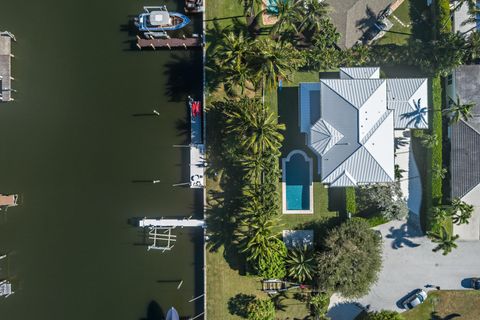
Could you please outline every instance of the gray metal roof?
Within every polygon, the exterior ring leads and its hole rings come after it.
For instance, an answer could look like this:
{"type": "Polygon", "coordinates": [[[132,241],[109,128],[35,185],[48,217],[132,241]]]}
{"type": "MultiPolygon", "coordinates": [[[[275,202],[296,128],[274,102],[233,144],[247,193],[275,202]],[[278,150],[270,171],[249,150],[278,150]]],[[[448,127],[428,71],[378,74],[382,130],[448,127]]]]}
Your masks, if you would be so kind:
{"type": "Polygon", "coordinates": [[[340,73],[341,71],[340,77],[343,78],[342,75],[351,79],[365,79],[378,78],[379,73],[380,69],[379,67],[370,67],[352,68],[348,68],[342,67],[344,68],[340,68],[340,73]]]}
{"type": "MultiPolygon", "coordinates": [[[[301,131],[307,134],[307,144],[319,157],[319,172],[323,182],[335,186],[343,186],[394,181],[394,128],[427,127],[427,119],[421,101],[428,101],[427,79],[353,79],[345,77],[341,79],[321,79],[319,83],[300,83],[299,117],[301,131]]],[[[351,68],[348,72],[359,77],[378,72],[378,68],[373,68],[369,71],[356,71],[351,68]]]]}
{"type": "Polygon", "coordinates": [[[463,197],[480,183],[480,133],[463,121],[458,121],[460,122],[452,126],[451,137],[451,174],[452,196],[461,198],[463,197]]]}
{"type": "Polygon", "coordinates": [[[309,132],[311,125],[317,121],[320,117],[320,85],[319,81],[314,83],[299,83],[299,121],[300,131],[304,133],[309,132]]]}
{"type": "Polygon", "coordinates": [[[452,197],[463,197],[480,183],[480,89],[480,65],[471,65],[467,66],[461,66],[456,69],[454,73],[455,94],[459,96],[461,103],[468,103],[472,102],[476,104],[472,112],[473,118],[468,120],[468,123],[462,120],[455,124],[451,125],[451,157],[450,161],[451,175],[451,189],[452,197]]]}
{"type": "Polygon", "coordinates": [[[387,83],[387,102],[388,108],[394,110],[395,120],[395,128],[400,129],[413,128],[424,129],[428,129],[428,80],[425,78],[412,78],[408,79],[386,79],[387,83]]]}

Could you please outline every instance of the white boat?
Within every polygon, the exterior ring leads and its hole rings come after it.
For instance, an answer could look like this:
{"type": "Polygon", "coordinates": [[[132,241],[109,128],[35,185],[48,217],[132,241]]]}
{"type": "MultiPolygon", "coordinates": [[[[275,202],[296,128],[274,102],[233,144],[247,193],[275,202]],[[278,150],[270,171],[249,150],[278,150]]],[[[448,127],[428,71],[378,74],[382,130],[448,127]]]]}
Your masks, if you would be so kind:
{"type": "Polygon", "coordinates": [[[177,310],[173,307],[171,307],[168,311],[166,316],[166,320],[180,320],[179,314],[178,314],[177,310]]]}

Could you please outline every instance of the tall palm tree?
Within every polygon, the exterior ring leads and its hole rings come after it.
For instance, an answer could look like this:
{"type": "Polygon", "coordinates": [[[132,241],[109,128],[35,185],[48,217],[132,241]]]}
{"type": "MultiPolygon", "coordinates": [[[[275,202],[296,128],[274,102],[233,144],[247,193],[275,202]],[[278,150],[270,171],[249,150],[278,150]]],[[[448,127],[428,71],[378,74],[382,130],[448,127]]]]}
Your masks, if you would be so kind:
{"type": "Polygon", "coordinates": [[[218,68],[224,75],[224,81],[227,91],[232,91],[238,84],[241,88],[242,95],[246,84],[251,77],[251,69],[248,68],[248,57],[251,53],[252,40],[241,32],[237,34],[231,31],[226,33],[215,47],[213,51],[213,58],[218,68]]]}
{"type": "Polygon", "coordinates": [[[432,211],[432,215],[434,218],[437,224],[441,224],[442,223],[448,218],[451,216],[450,212],[446,210],[443,206],[436,206],[431,209],[432,211]]]}
{"type": "Polygon", "coordinates": [[[326,18],[329,11],[329,6],[326,1],[310,0],[304,0],[303,3],[304,10],[303,11],[303,17],[298,28],[301,31],[319,32],[323,29],[326,18]]]}
{"type": "Polygon", "coordinates": [[[246,253],[248,261],[254,261],[263,256],[270,255],[277,242],[283,242],[278,238],[279,233],[274,231],[278,224],[278,219],[274,219],[261,215],[254,215],[247,219],[242,219],[236,232],[235,230],[235,235],[240,246],[241,252],[246,253]]]}
{"type": "MultiPolygon", "coordinates": [[[[478,31],[474,31],[469,34],[466,47],[467,53],[468,62],[471,64],[474,63],[480,59],[480,32],[478,31]]],[[[479,9],[475,16],[480,14],[480,9],[479,9]]]]}
{"type": "Polygon", "coordinates": [[[267,88],[272,89],[277,87],[279,78],[283,79],[290,80],[292,74],[295,70],[304,65],[305,61],[303,55],[289,43],[285,43],[274,41],[268,38],[256,41],[256,49],[255,56],[252,57],[252,69],[256,71],[256,79],[257,87],[267,88]]]}
{"type": "Polygon", "coordinates": [[[457,95],[456,101],[451,98],[450,97],[451,105],[451,106],[443,111],[444,115],[445,115],[449,118],[451,123],[455,123],[459,121],[460,120],[468,121],[473,116],[472,114],[472,110],[475,106],[475,103],[471,102],[467,103],[463,103],[460,101],[460,97],[457,95]]]}
{"type": "Polygon", "coordinates": [[[285,130],[285,125],[277,123],[277,120],[272,112],[266,108],[263,108],[258,99],[252,99],[244,98],[237,102],[234,110],[226,110],[227,120],[227,132],[241,136],[240,142],[241,146],[256,154],[267,152],[270,153],[277,153],[284,138],[280,131],[285,130]]]}
{"type": "Polygon", "coordinates": [[[436,232],[428,232],[429,237],[431,238],[432,242],[437,243],[437,246],[432,250],[435,252],[442,250],[442,255],[446,255],[452,251],[453,249],[457,248],[457,244],[454,242],[460,237],[457,235],[453,236],[450,234],[448,232],[444,226],[442,226],[441,229],[436,232]]]}
{"type": "Polygon", "coordinates": [[[298,33],[299,31],[298,27],[301,23],[303,19],[302,0],[274,0],[275,4],[278,9],[278,17],[277,22],[273,25],[271,29],[271,33],[278,36],[281,40],[283,33],[298,33]]]}
{"type": "Polygon", "coordinates": [[[306,280],[311,280],[315,274],[316,266],[313,250],[309,249],[305,244],[301,247],[297,247],[289,251],[286,261],[287,271],[288,269],[288,275],[297,281],[302,283],[306,280]]]}

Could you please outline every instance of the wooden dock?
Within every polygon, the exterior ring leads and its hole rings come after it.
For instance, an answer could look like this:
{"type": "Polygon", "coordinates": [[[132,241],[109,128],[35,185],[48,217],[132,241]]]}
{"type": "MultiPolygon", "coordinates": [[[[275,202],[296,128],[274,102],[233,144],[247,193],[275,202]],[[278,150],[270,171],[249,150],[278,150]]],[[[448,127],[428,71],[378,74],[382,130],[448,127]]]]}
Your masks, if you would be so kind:
{"type": "Polygon", "coordinates": [[[146,48],[150,48],[155,49],[159,48],[178,49],[198,48],[203,46],[203,41],[201,37],[196,37],[192,38],[185,38],[153,39],[149,39],[137,38],[137,46],[139,49],[146,48]]]}
{"type": "Polygon", "coordinates": [[[7,32],[0,32],[0,95],[0,101],[6,102],[14,100],[11,96],[12,89],[11,84],[13,78],[11,75],[11,59],[13,56],[11,53],[11,40],[14,39],[13,35],[7,32]]]}

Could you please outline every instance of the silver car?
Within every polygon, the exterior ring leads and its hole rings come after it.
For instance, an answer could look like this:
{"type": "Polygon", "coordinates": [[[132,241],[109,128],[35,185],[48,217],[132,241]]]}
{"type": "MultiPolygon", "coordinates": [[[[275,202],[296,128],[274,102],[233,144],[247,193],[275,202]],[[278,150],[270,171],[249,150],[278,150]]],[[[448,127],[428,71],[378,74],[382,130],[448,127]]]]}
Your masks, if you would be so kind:
{"type": "Polygon", "coordinates": [[[427,296],[427,294],[424,290],[420,289],[416,289],[405,299],[403,303],[403,307],[406,309],[411,309],[422,303],[426,300],[427,296]]]}

